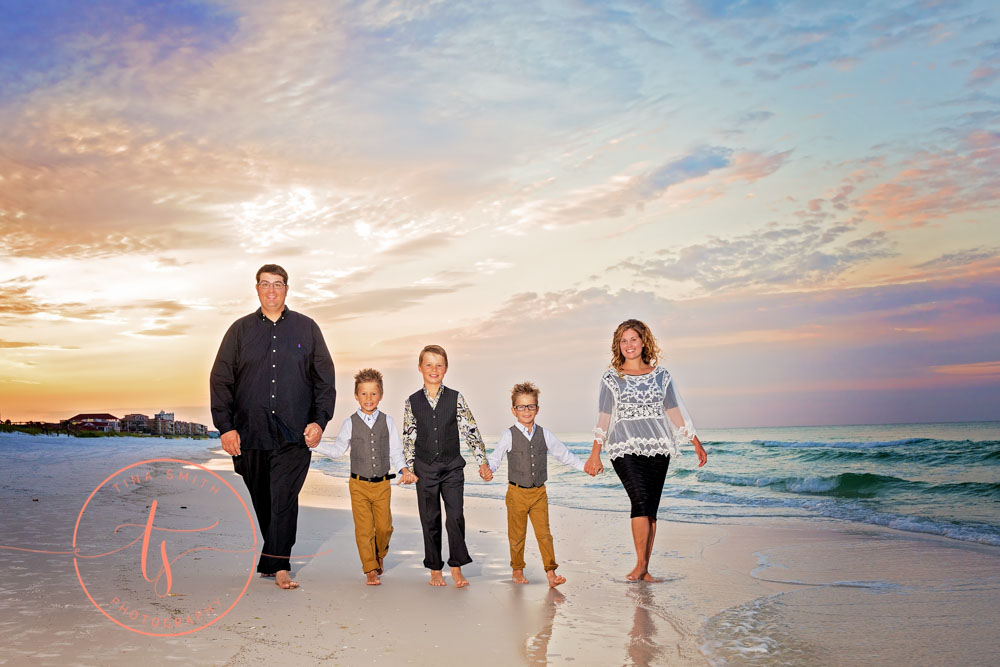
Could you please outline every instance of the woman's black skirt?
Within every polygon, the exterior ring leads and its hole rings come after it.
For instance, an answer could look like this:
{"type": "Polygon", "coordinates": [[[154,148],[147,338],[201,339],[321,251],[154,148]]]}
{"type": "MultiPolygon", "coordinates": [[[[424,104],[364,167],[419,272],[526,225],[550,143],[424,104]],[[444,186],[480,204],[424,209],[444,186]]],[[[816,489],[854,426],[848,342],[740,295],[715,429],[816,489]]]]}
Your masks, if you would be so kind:
{"type": "Polygon", "coordinates": [[[669,463],[669,455],[660,454],[653,456],[634,454],[626,454],[612,460],[612,464],[626,491],[631,502],[631,517],[650,517],[655,521],[669,463]]]}

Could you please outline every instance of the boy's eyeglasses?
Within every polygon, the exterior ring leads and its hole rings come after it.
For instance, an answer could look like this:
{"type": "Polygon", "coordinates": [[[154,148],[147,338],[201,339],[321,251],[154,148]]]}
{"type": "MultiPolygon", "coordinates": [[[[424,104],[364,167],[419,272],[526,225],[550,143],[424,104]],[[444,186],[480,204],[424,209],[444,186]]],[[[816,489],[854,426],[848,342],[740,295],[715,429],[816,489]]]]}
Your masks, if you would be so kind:
{"type": "Polygon", "coordinates": [[[280,281],[272,282],[262,281],[256,284],[258,288],[265,291],[273,287],[274,289],[279,290],[284,289],[285,283],[280,281]]]}
{"type": "Polygon", "coordinates": [[[527,405],[520,405],[514,406],[514,409],[518,411],[518,412],[522,412],[526,410],[533,411],[538,410],[538,404],[529,404],[527,405]]]}

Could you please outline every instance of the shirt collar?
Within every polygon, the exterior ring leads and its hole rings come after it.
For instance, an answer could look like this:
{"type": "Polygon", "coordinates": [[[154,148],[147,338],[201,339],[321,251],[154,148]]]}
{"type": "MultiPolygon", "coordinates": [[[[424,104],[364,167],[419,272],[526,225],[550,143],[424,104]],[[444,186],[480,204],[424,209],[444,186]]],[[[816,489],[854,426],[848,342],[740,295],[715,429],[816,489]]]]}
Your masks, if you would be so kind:
{"type": "Polygon", "coordinates": [[[434,399],[434,400],[438,399],[442,395],[444,388],[443,384],[438,386],[438,390],[435,396],[431,396],[428,392],[426,386],[423,386],[422,388],[426,397],[429,399],[434,399]]]}
{"type": "Polygon", "coordinates": [[[371,415],[366,414],[359,408],[357,411],[358,416],[365,422],[370,425],[374,423],[377,419],[379,415],[378,407],[371,415]]]}
{"type": "MultiPolygon", "coordinates": [[[[256,311],[256,315],[260,320],[265,321],[270,321],[267,317],[262,311],[262,308],[259,307],[256,311]]],[[[278,319],[278,321],[284,320],[289,311],[287,305],[283,307],[281,315],[278,319]]]]}
{"type": "Polygon", "coordinates": [[[524,426],[519,422],[514,425],[530,440],[534,433],[538,428],[537,423],[533,424],[533,429],[530,431],[524,426]]]}

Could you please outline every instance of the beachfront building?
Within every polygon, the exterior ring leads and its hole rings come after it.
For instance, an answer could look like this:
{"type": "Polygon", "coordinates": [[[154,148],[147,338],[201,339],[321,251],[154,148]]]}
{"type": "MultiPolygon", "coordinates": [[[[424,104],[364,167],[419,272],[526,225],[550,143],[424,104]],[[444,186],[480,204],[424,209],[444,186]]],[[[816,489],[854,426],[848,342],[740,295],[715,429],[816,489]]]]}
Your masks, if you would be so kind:
{"type": "Polygon", "coordinates": [[[175,431],[175,424],[173,419],[161,419],[158,414],[150,423],[150,433],[153,435],[173,435],[175,431]]]}
{"type": "Polygon", "coordinates": [[[126,415],[122,418],[120,426],[122,431],[133,433],[150,433],[150,418],[143,414],[136,413],[126,415]]]}
{"type": "Polygon", "coordinates": [[[120,420],[116,417],[107,413],[82,413],[70,418],[67,422],[69,426],[80,429],[107,432],[115,432],[120,430],[120,420]]]}

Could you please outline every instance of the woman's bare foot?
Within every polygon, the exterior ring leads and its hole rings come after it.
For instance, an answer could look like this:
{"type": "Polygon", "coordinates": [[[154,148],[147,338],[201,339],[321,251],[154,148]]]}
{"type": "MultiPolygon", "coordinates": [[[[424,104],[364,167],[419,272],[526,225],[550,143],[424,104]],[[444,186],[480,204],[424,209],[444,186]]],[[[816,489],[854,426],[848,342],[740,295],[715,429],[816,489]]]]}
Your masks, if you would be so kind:
{"type": "Polygon", "coordinates": [[[372,586],[376,586],[381,584],[378,574],[379,574],[379,570],[372,570],[366,573],[366,584],[372,586]]]}
{"type": "Polygon", "coordinates": [[[527,584],[530,582],[523,576],[523,569],[514,569],[512,572],[512,582],[519,584],[527,584]]]}
{"type": "Polygon", "coordinates": [[[551,570],[546,572],[547,577],[550,588],[554,588],[559,585],[566,582],[566,578],[560,575],[556,574],[555,570],[551,570]]]}
{"type": "Polygon", "coordinates": [[[431,586],[435,586],[442,587],[447,585],[443,578],[441,570],[431,570],[430,582],[429,582],[431,586]]]}
{"type": "Polygon", "coordinates": [[[627,580],[633,582],[642,581],[652,583],[658,583],[663,580],[652,576],[645,567],[637,565],[626,577],[627,580]]]}
{"type": "Polygon", "coordinates": [[[288,590],[298,588],[299,584],[291,578],[289,570],[280,570],[275,573],[275,584],[281,588],[288,590]]]}
{"type": "Polygon", "coordinates": [[[465,578],[461,570],[461,567],[452,567],[451,569],[452,577],[455,583],[455,586],[459,588],[467,587],[469,585],[469,581],[465,578]]]}

